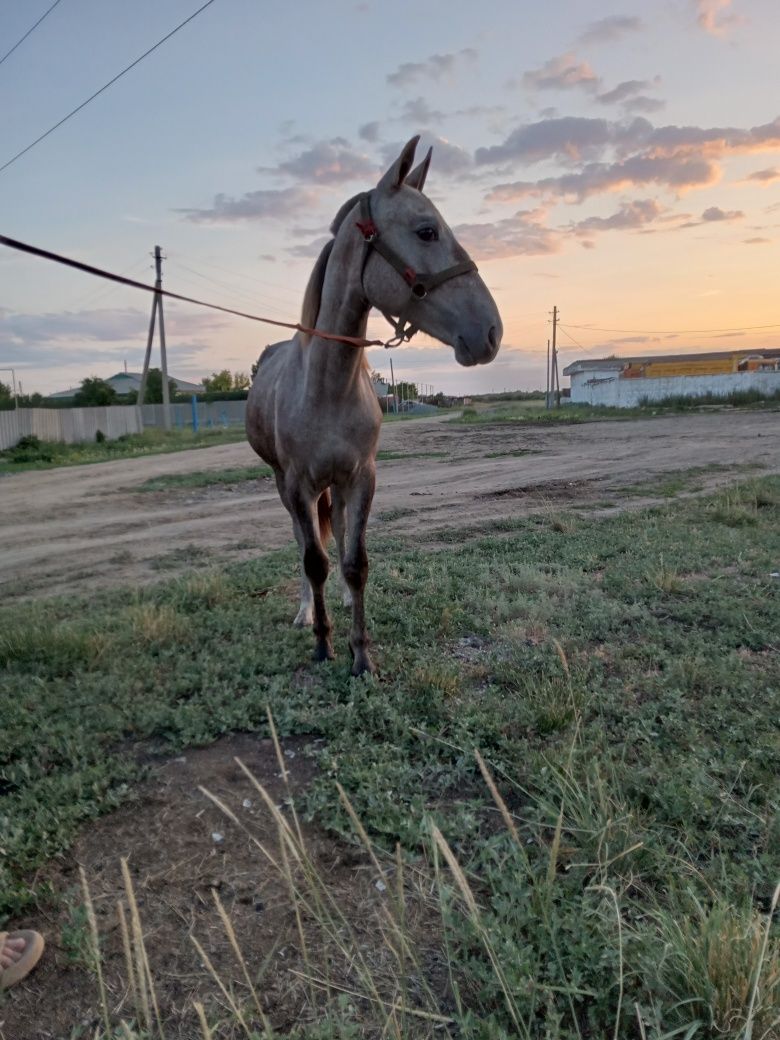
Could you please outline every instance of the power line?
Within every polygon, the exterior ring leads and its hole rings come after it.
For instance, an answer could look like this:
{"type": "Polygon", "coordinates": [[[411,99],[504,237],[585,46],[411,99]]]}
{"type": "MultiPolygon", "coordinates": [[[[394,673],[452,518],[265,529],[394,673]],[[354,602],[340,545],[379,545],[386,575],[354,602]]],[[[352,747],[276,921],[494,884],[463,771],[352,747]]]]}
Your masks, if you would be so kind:
{"type": "Polygon", "coordinates": [[[62,0],[56,0],[34,24],[0,59],[1,66],[9,56],[21,45],[55,8],[62,0]]]}
{"type": "Polygon", "coordinates": [[[153,52],[212,4],[215,0],[207,0],[197,10],[115,76],[103,86],[37,138],[0,167],[0,174],[75,115],[153,52]]]}
{"type": "Polygon", "coordinates": [[[702,334],[711,333],[742,332],[776,328],[780,328],[780,323],[762,325],[746,326],[734,328],[691,329],[661,330],[646,330],[603,328],[591,326],[577,325],[567,326],[571,328],[587,331],[617,333],[659,335],[702,334]]]}
{"type": "Polygon", "coordinates": [[[570,340],[583,351],[587,350],[576,339],[567,332],[565,327],[558,322],[558,327],[567,337],[570,340]]]}

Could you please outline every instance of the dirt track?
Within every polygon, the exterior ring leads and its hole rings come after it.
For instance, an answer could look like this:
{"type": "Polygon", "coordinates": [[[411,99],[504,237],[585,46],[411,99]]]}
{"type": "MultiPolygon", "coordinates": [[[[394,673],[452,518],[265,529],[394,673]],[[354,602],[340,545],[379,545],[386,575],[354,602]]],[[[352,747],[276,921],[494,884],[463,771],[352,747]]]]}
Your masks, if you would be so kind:
{"type": "MultiPolygon", "coordinates": [[[[471,527],[545,507],[608,510],[648,500],[633,493],[628,499],[621,489],[650,481],[660,474],[701,467],[721,467],[699,477],[697,486],[712,487],[731,480],[746,465],[760,466],[763,472],[780,472],[780,413],[728,411],[640,420],[545,427],[530,424],[465,426],[434,419],[385,424],[379,450],[402,456],[379,463],[378,487],[371,522],[374,529],[419,542],[436,542],[444,528],[471,527]]],[[[5,597],[61,593],[152,580],[177,568],[248,558],[290,542],[291,526],[271,480],[195,489],[143,492],[138,488],[152,477],[246,466],[258,461],[246,443],[236,443],[207,449],[0,477],[0,589],[5,597]]]]}

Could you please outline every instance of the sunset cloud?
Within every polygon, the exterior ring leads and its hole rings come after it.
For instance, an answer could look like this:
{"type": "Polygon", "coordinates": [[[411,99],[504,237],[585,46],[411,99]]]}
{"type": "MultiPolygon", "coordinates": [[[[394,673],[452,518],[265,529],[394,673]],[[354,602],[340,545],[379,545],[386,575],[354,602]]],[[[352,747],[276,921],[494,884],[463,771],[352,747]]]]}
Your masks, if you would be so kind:
{"type": "Polygon", "coordinates": [[[561,248],[560,235],[544,223],[545,214],[543,210],[518,211],[511,217],[489,223],[477,223],[461,224],[453,228],[454,234],[475,260],[479,261],[525,255],[546,255],[559,252],[561,248]]]}
{"type": "Polygon", "coordinates": [[[476,61],[478,54],[474,48],[466,47],[456,52],[441,54],[434,54],[424,61],[420,62],[404,62],[393,72],[386,76],[387,82],[393,86],[401,88],[425,80],[437,81],[453,77],[457,69],[465,64],[470,64],[476,61]]]}
{"type": "Polygon", "coordinates": [[[746,179],[747,182],[756,182],[760,184],[767,185],[772,183],[780,179],[780,170],[776,167],[771,167],[756,171],[748,176],[746,179]]]}
{"type": "Polygon", "coordinates": [[[284,161],[273,167],[259,167],[258,172],[266,173],[285,174],[301,181],[319,184],[338,184],[356,180],[371,180],[377,172],[377,166],[363,154],[354,150],[346,139],[338,137],[333,139],[319,141],[292,158],[284,161]]]}
{"type": "Polygon", "coordinates": [[[697,25],[706,32],[712,35],[721,37],[726,35],[729,30],[745,23],[745,19],[739,15],[731,13],[727,13],[731,7],[732,0],[694,0],[697,25]]]}
{"type": "Polygon", "coordinates": [[[571,229],[575,234],[584,235],[613,230],[630,230],[639,228],[658,219],[661,215],[665,213],[665,209],[652,199],[644,199],[624,203],[617,212],[608,217],[593,216],[572,224],[571,229]]]}
{"type": "Polygon", "coordinates": [[[599,82],[599,78],[587,62],[578,60],[572,51],[550,59],[538,69],[525,72],[522,79],[524,86],[531,89],[546,90],[550,89],[565,90],[575,88],[590,90],[595,89],[599,82]]]}
{"type": "Polygon", "coordinates": [[[517,201],[530,196],[551,199],[557,197],[580,202],[594,195],[653,184],[671,189],[679,193],[694,188],[700,188],[716,183],[719,178],[718,166],[708,160],[700,159],[636,156],[619,162],[587,164],[580,172],[545,178],[535,181],[519,181],[497,185],[487,194],[488,201],[499,202],[517,201]]]}
{"type": "Polygon", "coordinates": [[[612,42],[629,33],[640,31],[643,27],[640,17],[612,15],[602,18],[590,23],[579,37],[579,43],[586,44],[612,42]]]}
{"type": "Polygon", "coordinates": [[[285,220],[313,207],[318,200],[318,195],[310,190],[299,186],[280,189],[262,189],[246,193],[238,198],[233,198],[221,193],[215,196],[213,204],[210,208],[197,209],[193,208],[174,210],[184,215],[185,220],[194,223],[208,223],[221,224],[266,219],[285,220]]]}

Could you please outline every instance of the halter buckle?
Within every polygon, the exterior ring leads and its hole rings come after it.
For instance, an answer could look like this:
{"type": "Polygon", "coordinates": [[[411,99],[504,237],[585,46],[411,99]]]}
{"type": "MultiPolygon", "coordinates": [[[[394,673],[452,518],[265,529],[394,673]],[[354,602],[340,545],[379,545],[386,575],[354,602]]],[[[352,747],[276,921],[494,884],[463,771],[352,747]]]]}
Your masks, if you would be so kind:
{"type": "Polygon", "coordinates": [[[379,232],[372,218],[362,221],[357,221],[356,225],[363,236],[364,240],[368,243],[373,242],[378,236],[379,232]]]}

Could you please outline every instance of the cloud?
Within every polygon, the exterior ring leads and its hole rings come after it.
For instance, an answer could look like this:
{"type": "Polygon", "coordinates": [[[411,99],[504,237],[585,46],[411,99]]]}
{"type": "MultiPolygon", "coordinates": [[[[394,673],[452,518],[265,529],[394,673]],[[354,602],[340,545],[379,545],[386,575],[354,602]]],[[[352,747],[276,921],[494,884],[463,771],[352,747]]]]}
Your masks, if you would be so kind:
{"type": "Polygon", "coordinates": [[[756,236],[743,240],[745,244],[769,244],[772,240],[766,237],[756,236]]]}
{"type": "Polygon", "coordinates": [[[488,201],[513,201],[530,196],[550,197],[559,196],[580,201],[595,194],[651,184],[663,186],[678,193],[716,183],[722,172],[715,160],[730,156],[780,150],[780,117],[769,123],[746,129],[730,127],[655,126],[643,117],[620,121],[580,117],[564,117],[523,125],[513,130],[501,145],[476,150],[477,164],[527,164],[555,158],[570,165],[585,162],[578,171],[534,181],[523,180],[495,185],[488,196],[488,201]],[[594,161],[611,151],[618,157],[610,161],[594,161]]]}
{"type": "Polygon", "coordinates": [[[212,207],[204,209],[185,208],[174,210],[183,214],[186,220],[193,223],[206,223],[223,224],[266,219],[285,220],[292,216],[299,215],[301,211],[312,207],[318,200],[317,193],[298,186],[281,189],[262,189],[246,193],[238,198],[233,198],[223,194],[216,195],[212,207]]]}
{"type": "Polygon", "coordinates": [[[614,163],[592,163],[585,166],[580,172],[545,178],[535,181],[521,181],[496,185],[488,194],[488,201],[501,202],[514,201],[531,196],[542,197],[559,197],[580,202],[593,195],[651,184],[664,186],[678,192],[707,186],[716,182],[719,176],[718,166],[708,160],[667,158],[651,158],[638,156],[614,163]]]}
{"type": "Polygon", "coordinates": [[[446,119],[446,114],[442,111],[431,108],[427,101],[421,96],[411,100],[407,100],[404,104],[400,118],[404,121],[409,121],[413,123],[417,126],[423,126],[440,122],[446,119]]]}
{"type": "MultiPolygon", "coordinates": [[[[39,367],[45,364],[60,366],[74,363],[88,365],[104,362],[118,365],[123,358],[142,357],[148,323],[148,310],[136,308],[120,308],[77,311],[48,312],[41,314],[15,312],[0,309],[0,349],[3,357],[16,364],[39,367]]],[[[215,313],[182,313],[181,307],[166,303],[166,330],[169,340],[169,348],[179,358],[192,356],[203,348],[202,338],[228,324],[230,320],[215,313]]]]}
{"type": "Polygon", "coordinates": [[[596,100],[604,104],[608,104],[622,102],[634,96],[644,90],[652,86],[651,82],[643,80],[627,80],[620,83],[609,91],[597,95],[596,100]]]}
{"type": "Polygon", "coordinates": [[[468,47],[454,53],[434,54],[424,61],[420,62],[404,62],[394,72],[387,75],[386,79],[389,84],[398,87],[404,87],[421,80],[434,80],[449,79],[453,77],[458,67],[476,61],[478,55],[476,49],[468,47]]]}
{"type": "Polygon", "coordinates": [[[780,180],[780,170],[776,167],[771,167],[756,171],[748,176],[745,180],[767,185],[775,181],[780,180]]]}
{"type": "Polygon", "coordinates": [[[523,73],[523,83],[527,88],[540,90],[553,89],[560,90],[578,88],[589,90],[595,89],[599,83],[599,79],[587,62],[578,60],[572,52],[568,52],[559,56],[553,57],[538,69],[523,73]]]}
{"type": "Polygon", "coordinates": [[[379,121],[372,121],[364,124],[359,128],[358,133],[361,138],[369,142],[374,143],[379,139],[380,124],[379,121]]]}
{"type": "Polygon", "coordinates": [[[614,126],[605,119],[567,116],[540,120],[534,123],[522,125],[510,133],[503,144],[477,149],[475,159],[478,164],[501,163],[508,161],[531,163],[547,159],[577,160],[600,155],[615,139],[614,126]]]}
{"type": "Polygon", "coordinates": [[[460,224],[452,229],[460,242],[477,261],[525,255],[548,255],[560,251],[561,246],[559,234],[544,224],[544,211],[538,210],[518,211],[511,217],[489,223],[460,224]]]}
{"type": "Polygon", "coordinates": [[[666,211],[654,199],[636,200],[622,204],[619,210],[608,217],[593,216],[571,224],[571,230],[578,235],[588,235],[597,232],[613,230],[627,230],[639,228],[658,219],[666,211]]]}
{"type": "Polygon", "coordinates": [[[291,247],[286,250],[287,253],[296,258],[309,258],[316,259],[319,255],[326,243],[331,239],[331,235],[323,235],[307,243],[291,247]]]}
{"type": "Polygon", "coordinates": [[[743,218],[745,214],[742,210],[726,211],[716,206],[711,206],[703,211],[701,218],[703,222],[710,222],[729,221],[743,218]]]}
{"type": "MultiPolygon", "coordinates": [[[[430,133],[423,133],[417,149],[417,157],[422,158],[429,147],[433,146],[433,154],[431,166],[432,175],[440,174],[445,176],[456,175],[461,175],[473,166],[473,160],[469,152],[444,138],[430,133]]],[[[383,146],[382,151],[383,160],[386,166],[395,161],[403,147],[404,142],[394,142],[383,146]]]]}
{"type": "Polygon", "coordinates": [[[344,138],[337,137],[332,139],[319,141],[292,158],[284,161],[272,168],[259,167],[259,172],[270,172],[287,175],[301,181],[323,184],[340,184],[355,180],[374,180],[376,175],[376,166],[363,154],[355,151],[344,138]]]}
{"type": "Polygon", "coordinates": [[[629,33],[639,31],[644,27],[640,17],[612,15],[602,18],[590,23],[580,36],[578,42],[585,44],[611,42],[629,33]]]}
{"type": "Polygon", "coordinates": [[[729,30],[745,23],[745,19],[740,15],[726,13],[731,6],[732,0],[693,0],[696,14],[696,21],[699,27],[709,34],[720,37],[725,36],[729,30]]]}

